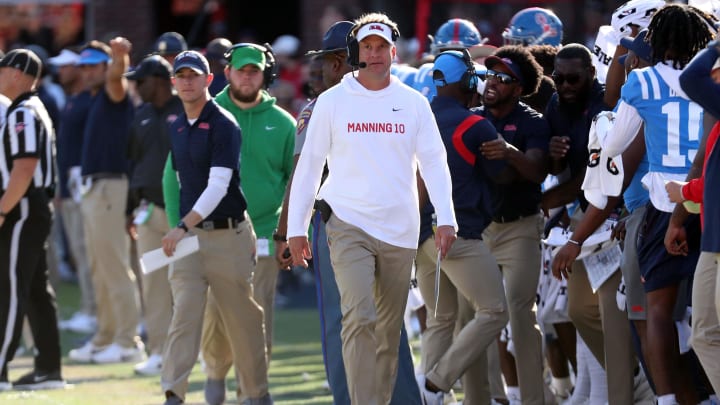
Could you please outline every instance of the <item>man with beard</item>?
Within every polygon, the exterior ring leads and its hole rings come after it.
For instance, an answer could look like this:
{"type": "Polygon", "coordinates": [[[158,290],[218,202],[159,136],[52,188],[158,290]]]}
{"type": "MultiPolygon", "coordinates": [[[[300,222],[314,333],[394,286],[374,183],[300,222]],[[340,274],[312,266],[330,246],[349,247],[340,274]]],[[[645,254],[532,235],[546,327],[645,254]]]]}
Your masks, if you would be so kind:
{"type": "Polygon", "coordinates": [[[484,62],[488,68],[482,106],[476,112],[492,123],[499,134],[498,139],[482,143],[480,151],[486,159],[506,161],[512,170],[507,182],[496,186],[493,193],[493,219],[483,233],[483,239],[494,256],[503,274],[517,365],[517,375],[510,373],[517,380],[511,382],[506,374],[506,385],[515,389],[520,396],[525,404],[542,404],[544,400],[544,389],[541,338],[533,308],[535,304],[541,259],[539,246],[543,223],[539,208],[541,195],[540,185],[547,174],[547,152],[550,130],[546,120],[539,113],[520,101],[520,97],[532,95],[537,90],[543,70],[526,48],[515,45],[500,48],[484,62]]]}
{"type": "MultiPolygon", "coordinates": [[[[286,237],[274,233],[281,209],[286,185],[290,178],[294,160],[293,156],[295,141],[295,120],[289,113],[276,104],[276,99],[265,90],[271,83],[274,60],[271,51],[259,45],[248,43],[235,44],[224,54],[228,62],[224,70],[229,83],[216,97],[216,102],[231,113],[237,121],[242,132],[241,161],[242,189],[248,204],[248,212],[257,236],[257,265],[253,278],[254,299],[264,311],[265,335],[267,354],[271,355],[272,341],[273,309],[279,266],[275,259],[273,239],[286,237]]],[[[217,304],[210,293],[203,332],[202,351],[208,377],[205,388],[206,399],[209,404],[222,403],[225,394],[224,379],[232,363],[231,351],[217,304]]]]}
{"type": "MultiPolygon", "coordinates": [[[[581,219],[588,204],[583,195],[581,188],[589,155],[587,150],[589,129],[593,118],[602,110],[612,110],[603,102],[604,88],[595,77],[595,69],[592,64],[590,51],[582,44],[567,44],[557,53],[553,78],[557,89],[548,106],[545,116],[550,125],[552,135],[549,146],[550,162],[550,172],[560,177],[560,184],[543,193],[541,206],[544,212],[580,200],[580,206],[572,214],[571,228],[581,219]]],[[[612,277],[599,288],[596,295],[591,289],[583,261],[576,261],[562,274],[568,279],[568,315],[598,362],[605,368],[607,374],[609,403],[633,403],[633,375],[635,364],[627,316],[617,308],[616,293],[621,277],[612,277]],[[604,336],[612,336],[612,341],[606,340],[604,336]]],[[[569,243],[578,243],[572,239],[569,243]]]]}

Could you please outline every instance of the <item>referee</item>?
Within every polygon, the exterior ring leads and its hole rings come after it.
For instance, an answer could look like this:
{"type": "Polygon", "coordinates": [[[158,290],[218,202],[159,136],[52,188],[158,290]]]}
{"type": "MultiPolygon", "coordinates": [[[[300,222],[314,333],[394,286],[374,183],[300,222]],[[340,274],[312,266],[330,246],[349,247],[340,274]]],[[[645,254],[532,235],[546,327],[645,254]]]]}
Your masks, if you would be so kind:
{"type": "Polygon", "coordinates": [[[53,185],[52,124],[46,109],[33,91],[39,79],[42,66],[40,59],[28,49],[19,49],[8,52],[0,62],[0,93],[12,100],[5,123],[0,132],[0,326],[4,331],[0,337],[0,390],[9,389],[7,370],[19,343],[23,318],[28,316],[37,348],[33,371],[17,380],[14,385],[25,389],[58,388],[64,386],[60,370],[60,346],[54,293],[47,279],[45,243],[51,226],[51,215],[47,190],[53,185]]]}

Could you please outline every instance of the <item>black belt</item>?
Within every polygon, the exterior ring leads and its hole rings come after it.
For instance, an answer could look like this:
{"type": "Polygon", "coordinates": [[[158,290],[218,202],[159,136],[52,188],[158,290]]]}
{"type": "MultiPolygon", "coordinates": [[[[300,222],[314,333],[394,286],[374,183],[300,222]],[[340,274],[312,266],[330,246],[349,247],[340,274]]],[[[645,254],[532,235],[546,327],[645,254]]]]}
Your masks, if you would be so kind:
{"type": "Polygon", "coordinates": [[[226,218],[227,219],[207,220],[203,221],[197,224],[196,227],[203,230],[208,231],[223,229],[232,229],[243,222],[244,222],[244,219],[226,218]]]}
{"type": "Polygon", "coordinates": [[[314,208],[318,211],[320,212],[322,221],[325,223],[327,223],[332,213],[332,209],[328,203],[324,200],[316,200],[314,204],[314,208]]]}
{"type": "Polygon", "coordinates": [[[492,221],[499,223],[506,223],[513,222],[522,218],[536,215],[539,212],[532,212],[528,213],[524,213],[504,215],[499,215],[493,216],[492,221]]]}

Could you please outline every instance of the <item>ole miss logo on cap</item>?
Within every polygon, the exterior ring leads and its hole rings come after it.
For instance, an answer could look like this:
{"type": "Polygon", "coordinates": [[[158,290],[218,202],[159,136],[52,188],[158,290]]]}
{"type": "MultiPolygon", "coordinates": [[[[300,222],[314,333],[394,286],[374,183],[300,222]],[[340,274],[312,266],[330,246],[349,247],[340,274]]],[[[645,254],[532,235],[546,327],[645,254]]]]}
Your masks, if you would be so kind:
{"type": "Polygon", "coordinates": [[[377,30],[383,32],[385,31],[381,25],[371,25],[369,28],[369,30],[377,30]]]}

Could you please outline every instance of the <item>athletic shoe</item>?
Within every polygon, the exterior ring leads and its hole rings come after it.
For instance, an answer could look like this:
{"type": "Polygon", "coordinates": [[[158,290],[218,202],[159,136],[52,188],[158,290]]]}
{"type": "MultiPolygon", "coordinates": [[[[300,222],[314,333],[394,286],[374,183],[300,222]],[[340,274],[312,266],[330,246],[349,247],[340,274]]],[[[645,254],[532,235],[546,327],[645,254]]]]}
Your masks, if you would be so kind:
{"type": "Polygon", "coordinates": [[[86,344],[79,348],[70,350],[68,354],[69,359],[76,362],[85,363],[90,363],[94,354],[107,348],[109,346],[96,346],[89,340],[86,344]]]}
{"type": "Polygon", "coordinates": [[[62,389],[66,387],[66,383],[62,377],[60,371],[58,371],[47,373],[41,373],[34,371],[30,371],[12,383],[13,388],[19,390],[33,390],[56,389],[62,389]]]}
{"type": "Polygon", "coordinates": [[[166,400],[164,403],[164,405],[179,405],[183,404],[184,401],[174,394],[172,395],[167,396],[166,400]]]}
{"type": "Polygon", "coordinates": [[[158,354],[152,354],[146,361],[139,363],[134,366],[134,370],[136,374],[145,375],[158,375],[161,373],[162,361],[162,356],[158,354]]]}
{"type": "Polygon", "coordinates": [[[134,346],[126,348],[114,343],[102,350],[92,355],[92,362],[100,364],[122,363],[129,362],[138,362],[146,360],[146,355],[144,349],[144,344],[138,340],[134,346]]]}
{"type": "Polygon", "coordinates": [[[0,392],[7,391],[11,390],[13,388],[11,383],[10,383],[7,381],[0,381],[0,392]]]}
{"type": "Polygon", "coordinates": [[[634,403],[637,405],[654,405],[656,400],[655,396],[649,384],[642,368],[640,368],[638,373],[634,378],[634,403]]]}
{"type": "Polygon", "coordinates": [[[205,380],[204,391],[205,401],[210,405],[218,405],[222,404],[225,400],[225,383],[224,379],[211,379],[209,378],[205,380]]]}
{"type": "Polygon", "coordinates": [[[59,321],[59,330],[67,330],[78,333],[87,334],[94,333],[97,327],[97,320],[95,316],[92,316],[82,312],[76,312],[70,319],[59,321]]]}
{"type": "Polygon", "coordinates": [[[444,393],[441,391],[433,392],[426,388],[426,379],[425,375],[416,375],[417,381],[420,392],[422,403],[422,405],[444,405],[444,393]]]}

